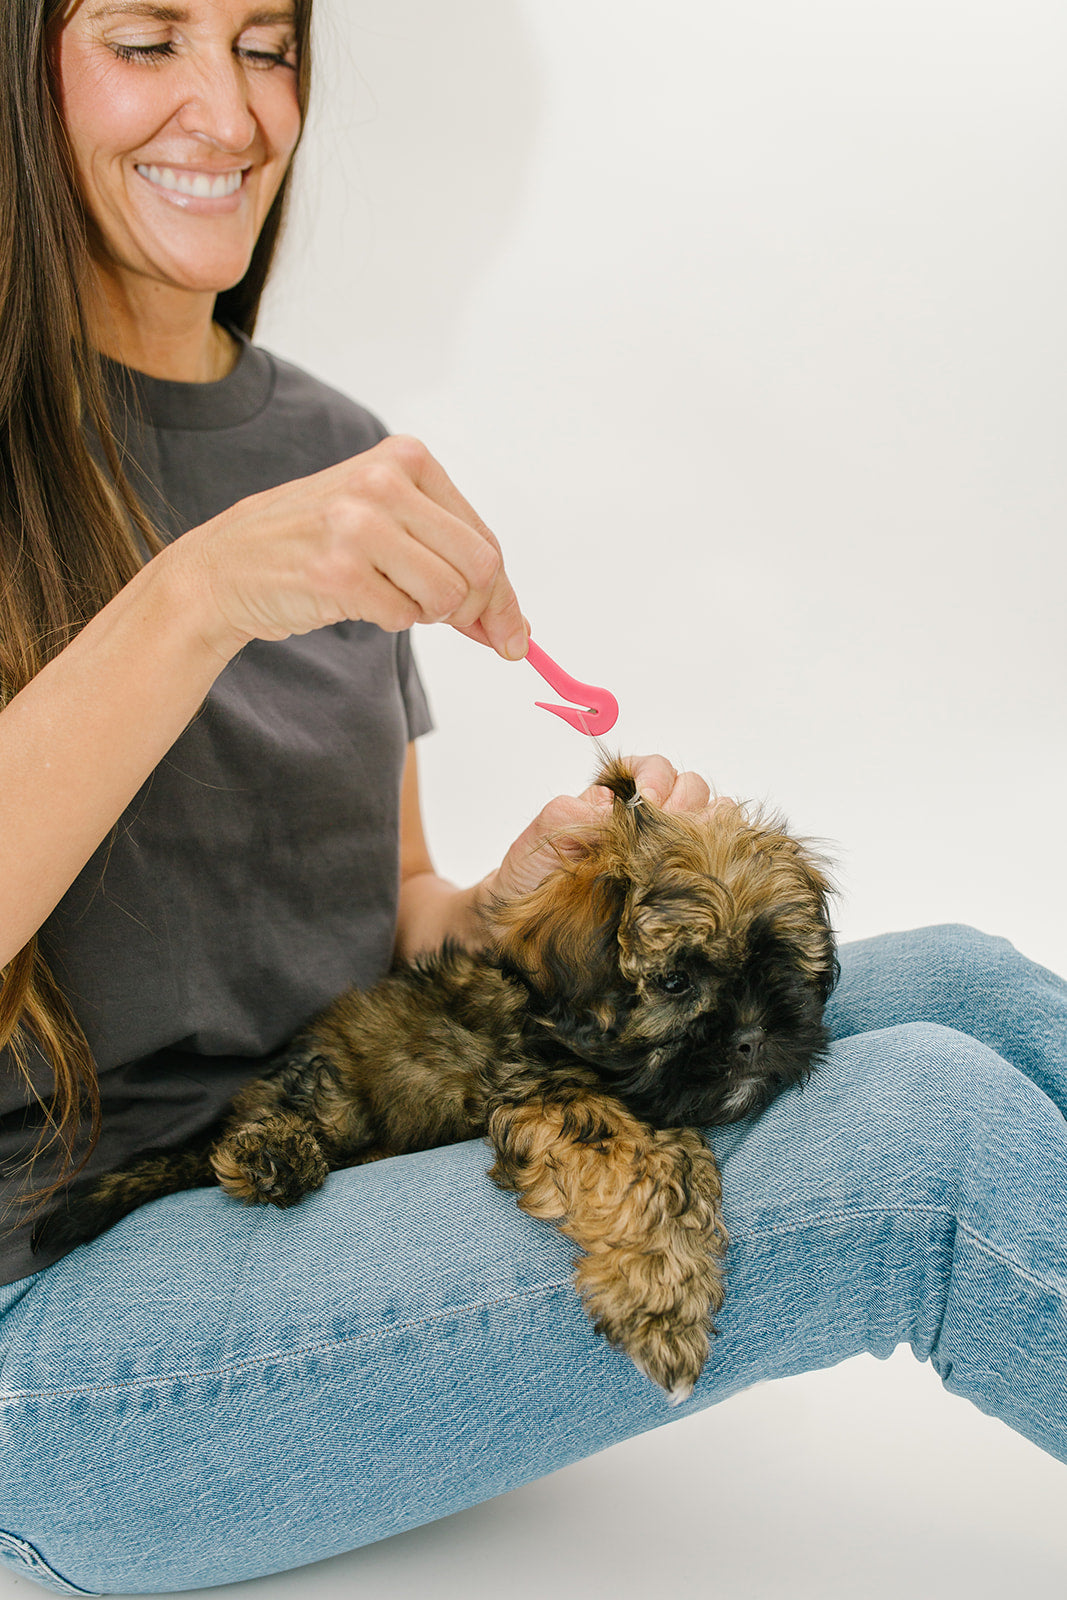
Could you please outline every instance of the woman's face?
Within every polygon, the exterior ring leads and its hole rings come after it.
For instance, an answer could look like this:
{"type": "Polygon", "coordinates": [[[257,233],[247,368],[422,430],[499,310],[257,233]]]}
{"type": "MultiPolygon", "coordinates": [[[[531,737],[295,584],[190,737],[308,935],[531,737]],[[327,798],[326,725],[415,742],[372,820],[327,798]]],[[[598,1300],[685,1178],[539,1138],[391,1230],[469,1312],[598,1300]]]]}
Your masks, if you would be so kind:
{"type": "Polygon", "coordinates": [[[93,256],[100,271],[120,293],[168,288],[217,293],[242,279],[264,220],[283,177],[300,133],[293,0],[114,0],[72,0],[56,35],[53,60],[63,116],[75,157],[82,196],[94,227],[93,256]]]}

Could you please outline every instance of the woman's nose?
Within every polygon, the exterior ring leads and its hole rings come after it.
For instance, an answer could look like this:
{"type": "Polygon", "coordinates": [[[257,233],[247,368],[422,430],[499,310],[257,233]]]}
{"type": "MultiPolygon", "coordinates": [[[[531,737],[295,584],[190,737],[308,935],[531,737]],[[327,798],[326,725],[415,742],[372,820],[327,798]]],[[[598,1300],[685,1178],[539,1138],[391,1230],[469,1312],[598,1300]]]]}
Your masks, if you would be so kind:
{"type": "Polygon", "coordinates": [[[195,77],[177,114],[177,121],[183,132],[200,138],[227,152],[240,153],[247,149],[255,137],[257,124],[249,108],[245,83],[240,64],[229,54],[225,61],[198,64],[195,77]]]}

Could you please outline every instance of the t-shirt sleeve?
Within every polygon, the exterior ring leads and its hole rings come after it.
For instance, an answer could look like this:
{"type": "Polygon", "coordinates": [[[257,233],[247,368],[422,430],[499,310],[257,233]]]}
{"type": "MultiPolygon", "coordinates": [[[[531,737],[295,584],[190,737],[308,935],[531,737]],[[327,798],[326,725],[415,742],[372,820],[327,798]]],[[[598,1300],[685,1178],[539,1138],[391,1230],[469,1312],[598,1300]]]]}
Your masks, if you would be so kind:
{"type": "Polygon", "coordinates": [[[397,656],[399,683],[407,720],[408,738],[410,742],[432,730],[434,725],[425,690],[416,662],[409,631],[398,635],[397,656]]]}

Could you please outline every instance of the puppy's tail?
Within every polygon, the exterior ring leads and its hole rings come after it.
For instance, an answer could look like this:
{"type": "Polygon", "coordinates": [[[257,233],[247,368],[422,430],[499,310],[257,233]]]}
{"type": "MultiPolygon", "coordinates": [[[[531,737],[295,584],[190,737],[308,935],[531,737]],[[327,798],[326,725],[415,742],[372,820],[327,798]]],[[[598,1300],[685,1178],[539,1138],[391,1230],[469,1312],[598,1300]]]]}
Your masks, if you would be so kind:
{"type": "Polygon", "coordinates": [[[137,1208],[165,1195],[211,1185],[217,1181],[209,1161],[210,1141],[186,1149],[152,1154],[87,1183],[72,1185],[57,1205],[43,1216],[34,1228],[30,1239],[33,1252],[69,1250],[96,1237],[137,1208]]]}

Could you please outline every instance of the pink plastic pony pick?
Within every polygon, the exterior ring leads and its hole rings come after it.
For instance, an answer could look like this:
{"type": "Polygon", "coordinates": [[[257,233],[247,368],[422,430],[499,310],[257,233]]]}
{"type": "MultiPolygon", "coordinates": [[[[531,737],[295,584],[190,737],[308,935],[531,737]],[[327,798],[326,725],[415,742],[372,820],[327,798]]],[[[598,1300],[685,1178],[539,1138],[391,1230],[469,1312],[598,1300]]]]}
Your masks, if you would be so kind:
{"type": "Polygon", "coordinates": [[[555,714],[575,729],[592,737],[607,733],[616,723],[619,709],[615,697],[606,689],[580,682],[564,671],[530,638],[526,659],[551,687],[577,704],[573,706],[562,706],[545,702],[535,702],[538,706],[555,714]]]}

